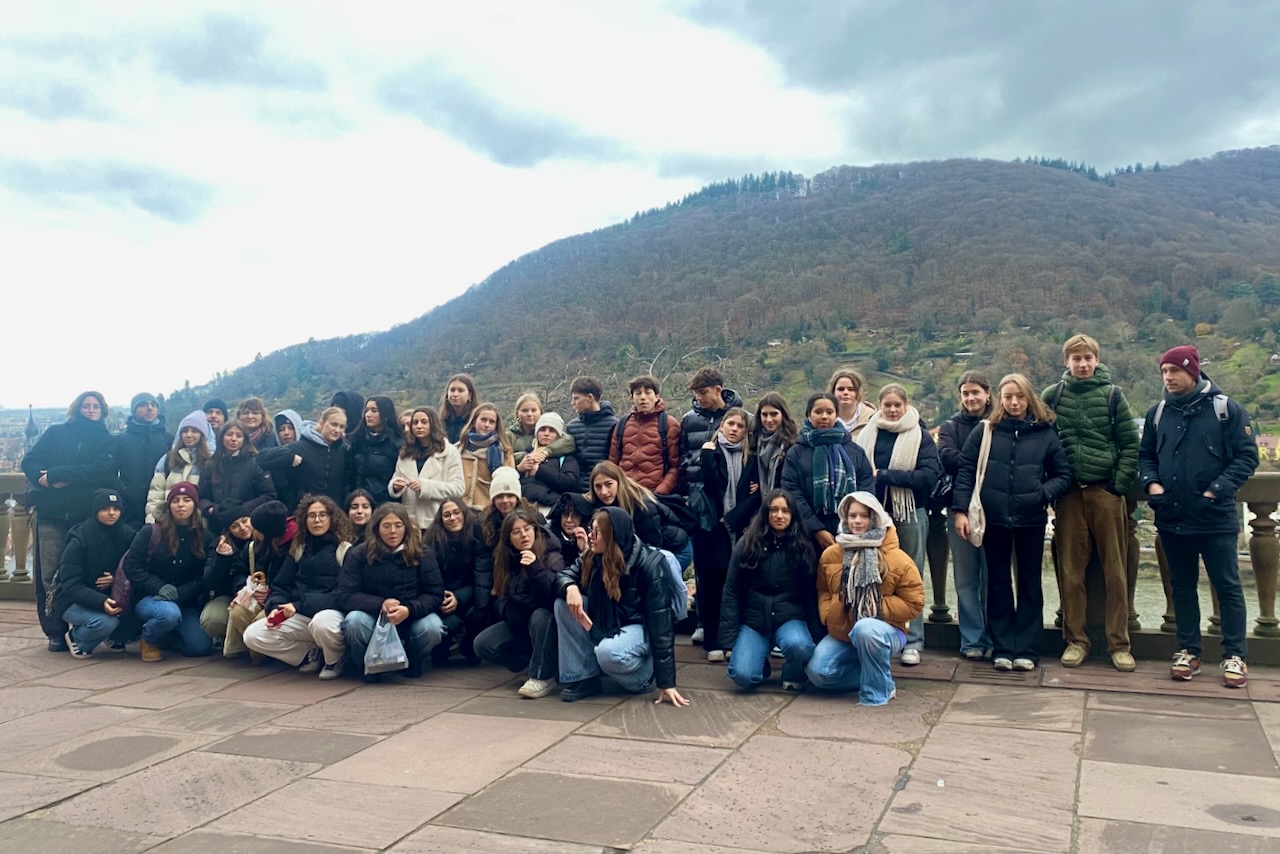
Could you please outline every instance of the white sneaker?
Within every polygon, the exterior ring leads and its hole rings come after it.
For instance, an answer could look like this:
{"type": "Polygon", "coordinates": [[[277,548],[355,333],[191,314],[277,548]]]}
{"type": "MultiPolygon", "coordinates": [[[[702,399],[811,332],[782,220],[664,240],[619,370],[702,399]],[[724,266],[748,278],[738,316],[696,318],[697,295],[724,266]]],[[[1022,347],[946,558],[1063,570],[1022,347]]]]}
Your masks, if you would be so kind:
{"type": "Polygon", "coordinates": [[[993,662],[994,669],[998,671],[1013,671],[1013,661],[1006,657],[996,657],[993,662]]]}
{"type": "Polygon", "coordinates": [[[921,659],[920,651],[916,649],[907,649],[903,651],[900,659],[900,663],[905,666],[915,666],[919,664],[921,659]]]}
{"type": "Polygon", "coordinates": [[[345,656],[332,664],[325,663],[319,673],[318,679],[327,681],[339,678],[342,672],[345,660],[345,656]]]}
{"type": "Polygon", "coordinates": [[[319,672],[324,664],[318,648],[312,648],[306,655],[298,668],[298,672],[304,674],[310,674],[319,672]]]}
{"type": "Polygon", "coordinates": [[[776,660],[784,660],[785,658],[783,651],[777,646],[775,646],[770,650],[769,657],[776,660]]]}
{"type": "Polygon", "coordinates": [[[536,699],[548,696],[557,689],[558,683],[556,679],[538,679],[530,678],[519,688],[518,693],[521,697],[529,699],[536,699]]]}
{"type": "Polygon", "coordinates": [[[1027,658],[1020,657],[1014,659],[1012,663],[1013,669],[1017,671],[1031,671],[1035,670],[1036,666],[1035,662],[1027,658]]]}
{"type": "Polygon", "coordinates": [[[702,627],[697,627],[692,634],[690,639],[692,644],[697,645],[702,645],[704,641],[704,631],[702,627]]]}
{"type": "Polygon", "coordinates": [[[726,653],[722,650],[707,651],[707,661],[710,663],[723,663],[726,659],[726,653]]]}

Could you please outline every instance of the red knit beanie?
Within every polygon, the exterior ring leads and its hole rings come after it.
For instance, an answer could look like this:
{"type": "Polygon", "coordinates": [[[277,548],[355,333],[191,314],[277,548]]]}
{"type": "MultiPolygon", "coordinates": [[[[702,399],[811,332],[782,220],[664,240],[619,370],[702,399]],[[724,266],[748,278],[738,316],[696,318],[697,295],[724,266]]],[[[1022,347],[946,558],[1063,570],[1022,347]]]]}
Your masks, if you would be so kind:
{"type": "Polygon", "coordinates": [[[1195,347],[1191,345],[1182,345],[1170,349],[1162,356],[1159,364],[1162,366],[1166,364],[1172,365],[1185,371],[1197,382],[1200,378],[1200,357],[1195,347]]]}

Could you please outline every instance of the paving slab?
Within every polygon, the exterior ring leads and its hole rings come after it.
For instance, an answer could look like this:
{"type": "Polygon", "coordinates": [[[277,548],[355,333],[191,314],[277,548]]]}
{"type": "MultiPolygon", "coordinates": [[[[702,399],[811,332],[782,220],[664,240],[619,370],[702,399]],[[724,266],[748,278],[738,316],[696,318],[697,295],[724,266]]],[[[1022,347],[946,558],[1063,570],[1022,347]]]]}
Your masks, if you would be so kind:
{"type": "Polygon", "coordinates": [[[303,728],[380,735],[393,734],[462,703],[476,696],[475,689],[452,689],[448,688],[410,689],[392,685],[373,684],[362,686],[356,690],[303,707],[274,721],[276,725],[303,728]]]}
{"type": "Polygon", "coordinates": [[[0,850],[11,852],[39,852],[43,854],[122,854],[152,849],[165,838],[136,833],[80,826],[51,821],[22,818],[0,823],[0,850]]]}
{"type": "Polygon", "coordinates": [[[1159,825],[1085,818],[1080,820],[1077,836],[1077,854],[1206,854],[1280,854],[1280,838],[1268,839],[1232,833],[1224,833],[1178,827],[1166,827],[1159,825]]]}
{"type": "Polygon", "coordinates": [[[740,695],[723,692],[694,690],[683,694],[692,702],[688,707],[676,708],[668,704],[657,705],[647,697],[636,697],[613,708],[582,728],[581,734],[720,747],[735,747],[741,744],[788,701],[784,697],[764,694],[740,695]]]}
{"type": "Polygon", "coordinates": [[[187,675],[220,678],[227,678],[239,681],[251,681],[279,673],[295,671],[295,668],[275,659],[264,657],[261,664],[255,665],[243,657],[229,658],[219,656],[200,664],[186,668],[187,675]]]}
{"type": "Polygon", "coordinates": [[[1254,703],[1253,710],[1264,731],[1273,750],[1280,755],[1280,706],[1269,704],[1254,703]]]}
{"type": "Polygon", "coordinates": [[[734,694],[761,693],[783,694],[780,677],[780,663],[772,659],[773,672],[768,680],[750,692],[743,691],[727,676],[725,664],[709,665],[703,663],[678,665],[676,681],[682,693],[687,689],[708,690],[730,692],[734,694]]]}
{"type": "Polygon", "coordinates": [[[203,733],[221,736],[233,734],[289,713],[299,707],[285,705],[202,698],[188,701],[161,711],[138,718],[134,724],[137,728],[172,732],[203,733]]]}
{"type": "Polygon", "coordinates": [[[302,674],[290,669],[286,672],[275,673],[260,679],[239,683],[217,693],[216,698],[254,701],[293,705],[308,705],[355,690],[361,686],[361,682],[343,678],[327,681],[320,681],[315,674],[302,674]]]}
{"type": "Polygon", "coordinates": [[[726,749],[573,735],[525,763],[522,767],[531,770],[693,785],[698,783],[727,758],[732,752],[726,749]]]}
{"type": "MultiPolygon", "coordinates": [[[[613,706],[635,695],[630,692],[625,691],[612,678],[604,677],[602,681],[602,694],[576,701],[578,705],[588,704],[595,705],[613,706]]],[[[519,698],[518,689],[526,679],[522,676],[509,682],[481,692],[478,696],[508,698],[519,698]]],[[[558,692],[551,697],[558,698],[558,692]]],[[[473,689],[458,689],[462,690],[475,690],[473,689]]]]}
{"type": "Polygon", "coordinates": [[[941,719],[944,723],[978,725],[1006,728],[1033,729],[1062,732],[1081,732],[1084,721],[1085,695],[1081,692],[1052,692],[1036,688],[1012,689],[989,685],[965,684],[959,686],[941,719]]]}
{"type": "Polygon", "coordinates": [[[1252,672],[1246,691],[1249,699],[1258,702],[1280,703],[1280,682],[1253,678],[1252,672]]]}
{"type": "Polygon", "coordinates": [[[996,671],[990,662],[969,662],[965,661],[957,664],[953,680],[962,683],[987,684],[1008,687],[1033,687],[1041,684],[1041,673],[1039,669],[1029,672],[996,671]]]}
{"type": "Polygon", "coordinates": [[[213,740],[213,736],[177,733],[163,733],[136,729],[131,726],[119,726],[68,739],[49,747],[6,759],[0,766],[5,770],[55,777],[102,782],[113,780],[199,747],[213,740]]]}
{"type": "Polygon", "coordinates": [[[42,646],[47,646],[47,642],[43,638],[13,637],[7,637],[0,634],[0,655],[6,655],[11,653],[40,648],[42,646]]]}
{"type": "Polygon", "coordinates": [[[56,745],[74,738],[122,724],[146,714],[145,710],[119,707],[73,704],[58,707],[0,725],[0,765],[20,755],[56,745]]]}
{"type": "Polygon", "coordinates": [[[600,845],[581,845],[557,841],[542,840],[448,827],[431,825],[424,828],[388,850],[388,854],[603,854],[600,845]]]}
{"type": "Polygon", "coordinates": [[[437,818],[435,824],[616,848],[629,846],[639,841],[692,789],[688,786],[517,770],[437,818]]]}
{"type": "Polygon", "coordinates": [[[94,785],[92,781],[68,780],[0,772],[0,822],[55,803],[80,792],[94,785]]]}
{"type": "Polygon", "coordinates": [[[525,680],[521,674],[514,674],[505,668],[489,665],[481,665],[473,667],[450,667],[427,670],[421,678],[416,680],[405,680],[408,684],[432,687],[442,687],[464,689],[488,690],[504,684],[513,683],[517,686],[525,680]]]}
{"type": "Polygon", "coordinates": [[[844,851],[866,843],[892,792],[893,782],[912,760],[909,753],[885,746],[755,735],[653,831],[653,838],[779,852],[844,851]]]}
{"type": "Polygon", "coordinates": [[[100,704],[116,705],[152,709],[163,709],[216,692],[236,683],[233,679],[188,676],[184,673],[173,673],[94,695],[88,702],[100,704]]]}
{"type": "Polygon", "coordinates": [[[598,704],[564,703],[554,694],[546,698],[531,700],[518,697],[503,697],[483,696],[466,701],[452,708],[455,713],[526,719],[530,718],[584,723],[593,720],[606,712],[610,707],[598,704]]]}
{"type": "Polygon", "coordinates": [[[16,629],[6,632],[6,635],[12,637],[18,637],[47,640],[46,636],[41,628],[37,625],[29,625],[20,629],[16,629]]]}
{"type": "Polygon", "coordinates": [[[1210,723],[1202,719],[1138,713],[1091,711],[1088,716],[1083,756],[1088,759],[1120,763],[1270,777],[1276,777],[1278,772],[1274,755],[1260,724],[1255,720],[1216,720],[1210,723]]]}
{"type": "Polygon", "coordinates": [[[961,663],[959,659],[944,653],[937,653],[927,650],[922,655],[920,664],[912,666],[903,666],[896,658],[891,665],[891,673],[895,679],[941,681],[951,681],[961,663]]]}
{"type": "Polygon", "coordinates": [[[1191,770],[1163,768],[1086,760],[1082,763],[1077,811],[1080,816],[1274,838],[1280,838],[1280,780],[1191,770]]]}
{"type": "Polygon", "coordinates": [[[874,840],[865,850],[865,854],[1039,854],[1039,852],[1028,849],[1014,848],[998,844],[963,842],[946,839],[916,837],[897,834],[889,834],[874,840]]]}
{"type": "Polygon", "coordinates": [[[208,854],[215,851],[221,854],[359,854],[375,850],[367,848],[338,847],[317,843],[199,830],[179,837],[151,850],[150,854],[208,854]]]}
{"type": "Polygon", "coordinates": [[[51,676],[68,671],[93,666],[93,660],[75,659],[67,654],[50,653],[45,648],[34,649],[0,656],[0,687],[51,676]]]}
{"type": "Polygon", "coordinates": [[[939,723],[934,728],[879,827],[884,833],[926,837],[937,836],[943,828],[947,839],[973,844],[990,844],[993,838],[1010,847],[1039,851],[1068,851],[1071,843],[1079,734],[939,723]],[[991,808],[993,802],[1002,805],[998,811],[991,808]]]}
{"type": "Polygon", "coordinates": [[[1236,699],[1223,699],[1167,696],[1148,694],[1126,694],[1114,692],[1088,692],[1086,706],[1089,711],[1148,713],[1174,717],[1188,717],[1218,720],[1254,720],[1254,713],[1249,704],[1236,699]]]}
{"type": "Polygon", "coordinates": [[[240,808],[209,825],[209,829],[271,836],[294,840],[376,848],[385,848],[457,802],[462,796],[458,794],[395,787],[306,779],[300,780],[240,808]]]}
{"type": "Polygon", "coordinates": [[[390,785],[471,794],[538,754],[577,728],[578,723],[529,719],[518,722],[509,719],[445,712],[428,719],[315,774],[316,778],[382,785],[390,785]]]}
{"type": "MultiPolygon", "coordinates": [[[[690,847],[687,843],[675,841],[658,839],[649,839],[630,849],[635,854],[690,854],[690,847]]],[[[715,845],[699,845],[696,850],[697,854],[767,854],[759,849],[731,848],[715,845]]]]}
{"type": "Polygon", "coordinates": [[[83,699],[91,692],[37,685],[21,685],[0,689],[0,723],[2,723],[83,699]]]}
{"type": "Polygon", "coordinates": [[[899,684],[897,697],[887,704],[874,707],[860,706],[854,694],[828,694],[812,691],[793,700],[780,714],[777,721],[778,730],[788,735],[806,738],[828,738],[890,744],[902,744],[923,739],[940,716],[954,690],[954,686],[923,682],[899,684]]]}
{"type": "Polygon", "coordinates": [[[1084,666],[1072,669],[1064,668],[1056,663],[1045,665],[1041,684],[1045,687],[1189,697],[1204,697],[1222,699],[1247,699],[1246,692],[1223,687],[1217,668],[1206,663],[1200,676],[1188,682],[1169,679],[1167,662],[1140,661],[1136,672],[1123,673],[1106,666],[1084,666]]]}
{"type": "Polygon", "coordinates": [[[91,667],[84,667],[39,680],[36,684],[96,691],[105,691],[155,679],[165,674],[183,670],[190,666],[190,659],[174,658],[152,663],[145,663],[134,655],[103,655],[95,656],[91,667]]]}
{"type": "Polygon", "coordinates": [[[208,752],[315,763],[329,765],[346,758],[380,741],[380,737],[375,736],[272,726],[259,726],[205,747],[208,752]]]}
{"type": "Polygon", "coordinates": [[[77,796],[45,812],[41,816],[57,821],[162,836],[175,836],[189,831],[319,769],[315,764],[198,752],[194,751],[146,769],[128,777],[77,796]]]}

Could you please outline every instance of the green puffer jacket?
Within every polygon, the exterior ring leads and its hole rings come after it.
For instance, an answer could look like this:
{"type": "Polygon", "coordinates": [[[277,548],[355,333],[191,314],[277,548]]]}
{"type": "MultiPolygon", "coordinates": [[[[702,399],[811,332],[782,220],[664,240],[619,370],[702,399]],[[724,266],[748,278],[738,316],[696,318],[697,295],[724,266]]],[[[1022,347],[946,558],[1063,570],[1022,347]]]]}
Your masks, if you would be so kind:
{"type": "MultiPolygon", "coordinates": [[[[1112,384],[1109,369],[1100,363],[1093,378],[1083,380],[1072,377],[1069,370],[1064,372],[1062,394],[1056,405],[1056,428],[1071,465],[1073,480],[1082,483],[1105,483],[1113,493],[1126,495],[1137,480],[1137,457],[1140,440],[1130,407],[1122,392],[1117,392],[1114,425],[1112,421],[1109,403],[1112,384]]],[[[1046,388],[1041,395],[1042,400],[1051,405],[1057,389],[1055,384],[1046,388]]]]}

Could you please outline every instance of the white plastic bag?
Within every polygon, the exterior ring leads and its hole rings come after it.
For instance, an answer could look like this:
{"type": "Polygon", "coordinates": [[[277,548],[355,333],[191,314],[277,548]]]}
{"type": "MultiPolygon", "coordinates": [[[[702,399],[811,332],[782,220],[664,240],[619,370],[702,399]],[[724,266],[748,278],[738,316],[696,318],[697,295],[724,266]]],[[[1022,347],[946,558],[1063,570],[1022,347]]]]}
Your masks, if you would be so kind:
{"type": "Polygon", "coordinates": [[[384,614],[380,613],[364,658],[365,675],[370,675],[406,669],[408,665],[407,654],[401,641],[396,627],[389,622],[384,614]]]}

